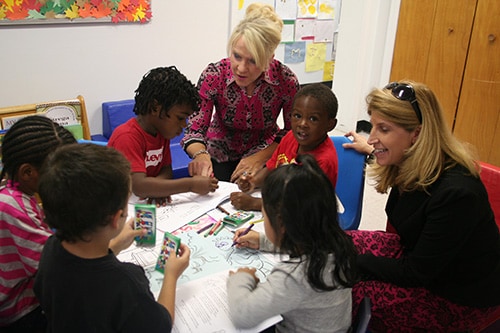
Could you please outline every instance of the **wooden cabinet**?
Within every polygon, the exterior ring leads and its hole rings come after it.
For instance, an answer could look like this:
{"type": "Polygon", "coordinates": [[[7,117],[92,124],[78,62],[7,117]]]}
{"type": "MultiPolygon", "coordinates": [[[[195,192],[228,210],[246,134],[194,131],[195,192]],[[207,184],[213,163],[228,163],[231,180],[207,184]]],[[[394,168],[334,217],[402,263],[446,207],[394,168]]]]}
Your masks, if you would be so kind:
{"type": "Polygon", "coordinates": [[[410,79],[426,83],[437,95],[445,111],[446,120],[456,136],[472,144],[477,148],[481,160],[495,165],[500,166],[500,19],[500,2],[496,0],[428,0],[424,1],[402,0],[401,4],[390,80],[410,79]]]}

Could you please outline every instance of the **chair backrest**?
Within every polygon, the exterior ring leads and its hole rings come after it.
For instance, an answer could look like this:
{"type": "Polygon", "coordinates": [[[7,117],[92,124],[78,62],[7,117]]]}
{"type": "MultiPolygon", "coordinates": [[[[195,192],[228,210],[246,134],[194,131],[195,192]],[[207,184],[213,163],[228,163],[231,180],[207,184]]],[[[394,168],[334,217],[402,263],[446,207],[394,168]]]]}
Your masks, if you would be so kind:
{"type": "MultiPolygon", "coordinates": [[[[130,119],[136,116],[133,110],[135,105],[135,99],[130,99],[128,100],[124,100],[104,102],[102,104],[103,133],[104,139],[108,141],[111,135],[116,128],[130,119]]],[[[171,145],[174,144],[179,144],[180,141],[184,134],[184,129],[180,135],[170,140],[171,145]]]]}
{"type": "Polygon", "coordinates": [[[80,139],[91,140],[90,132],[85,104],[83,96],[77,96],[77,99],[62,100],[40,103],[30,104],[0,108],[0,129],[8,129],[14,123],[21,118],[31,115],[45,115],[57,123],[67,128],[74,135],[76,139],[80,139]]]}
{"type": "Polygon", "coordinates": [[[490,205],[494,213],[496,223],[500,230],[500,167],[495,166],[484,162],[480,162],[481,170],[480,177],[487,190],[490,205]]]}
{"type": "Polygon", "coordinates": [[[365,177],[365,156],[357,152],[353,149],[346,149],[341,144],[352,142],[344,136],[331,136],[337,152],[338,160],[338,176],[336,188],[337,195],[344,209],[339,215],[339,220],[341,227],[345,230],[354,230],[358,228],[360,224],[363,200],[365,177]]]}
{"type": "Polygon", "coordinates": [[[105,102],[102,103],[103,132],[104,137],[109,140],[113,131],[120,125],[124,123],[131,118],[136,116],[133,110],[135,105],[135,100],[131,99],[129,100],[125,100],[105,102]]]}
{"type": "Polygon", "coordinates": [[[364,333],[367,331],[369,322],[371,318],[371,302],[369,298],[365,296],[361,302],[359,306],[357,314],[353,321],[350,332],[353,333],[364,333]]]}

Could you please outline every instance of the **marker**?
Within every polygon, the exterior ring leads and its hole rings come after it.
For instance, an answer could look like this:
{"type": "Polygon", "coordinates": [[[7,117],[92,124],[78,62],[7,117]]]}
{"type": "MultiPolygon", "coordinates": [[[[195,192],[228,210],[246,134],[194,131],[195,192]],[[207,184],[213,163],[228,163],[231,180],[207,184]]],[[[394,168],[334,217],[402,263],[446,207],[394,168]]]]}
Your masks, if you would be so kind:
{"type": "Polygon", "coordinates": [[[260,219],[258,220],[248,222],[251,224],[251,225],[265,221],[263,220],[265,219],[260,219]]]}
{"type": "Polygon", "coordinates": [[[206,237],[213,234],[219,227],[222,223],[222,220],[219,220],[210,230],[210,231],[205,234],[205,238],[206,237]]]}
{"type": "MultiPolygon", "coordinates": [[[[253,228],[254,224],[250,224],[250,226],[245,229],[238,237],[244,236],[244,235],[248,234],[249,231],[253,228]]],[[[239,243],[236,241],[235,240],[231,246],[233,246],[239,243]]]]}
{"type": "Polygon", "coordinates": [[[211,223],[198,230],[197,233],[200,234],[213,226],[214,223],[211,223]]]}
{"type": "Polygon", "coordinates": [[[216,208],[227,215],[230,215],[230,213],[220,205],[219,204],[216,208]]]}
{"type": "Polygon", "coordinates": [[[223,228],[224,230],[224,224],[221,223],[220,226],[213,234],[215,237],[223,228]]]}

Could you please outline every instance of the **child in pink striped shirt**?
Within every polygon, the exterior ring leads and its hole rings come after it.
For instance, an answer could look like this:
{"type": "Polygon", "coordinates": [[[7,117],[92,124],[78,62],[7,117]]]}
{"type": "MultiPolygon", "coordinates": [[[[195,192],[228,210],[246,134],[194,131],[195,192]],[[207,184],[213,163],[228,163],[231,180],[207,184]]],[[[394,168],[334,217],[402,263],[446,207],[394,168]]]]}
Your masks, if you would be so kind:
{"type": "Polygon", "coordinates": [[[43,220],[43,214],[36,197],[38,185],[38,172],[47,155],[61,145],[77,142],[70,132],[47,117],[39,116],[28,116],[15,123],[6,133],[1,146],[3,168],[0,177],[5,183],[0,189],[0,330],[8,332],[41,332],[45,330],[46,323],[32,288],[43,246],[52,232],[43,220]]]}

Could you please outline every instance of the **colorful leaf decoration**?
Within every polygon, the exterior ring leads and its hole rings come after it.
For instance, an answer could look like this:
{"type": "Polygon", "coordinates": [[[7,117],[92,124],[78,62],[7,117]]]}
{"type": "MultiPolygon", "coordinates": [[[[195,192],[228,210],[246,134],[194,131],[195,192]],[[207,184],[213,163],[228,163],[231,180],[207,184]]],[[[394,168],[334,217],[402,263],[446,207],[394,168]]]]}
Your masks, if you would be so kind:
{"type": "Polygon", "coordinates": [[[46,22],[49,20],[57,21],[88,20],[93,23],[97,19],[107,19],[114,23],[125,22],[123,21],[144,23],[150,20],[152,16],[151,9],[150,0],[0,0],[0,23],[4,22],[27,23],[46,22]]]}

